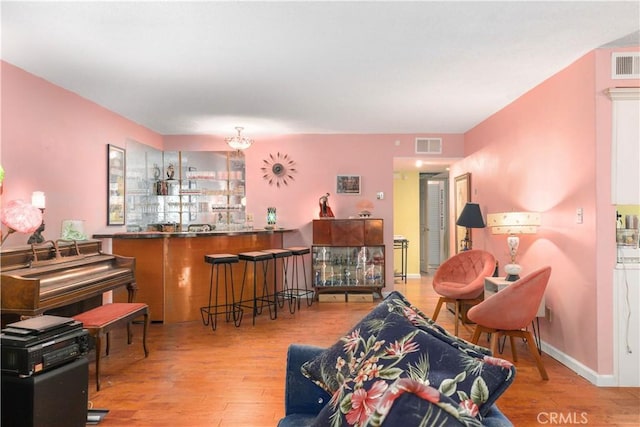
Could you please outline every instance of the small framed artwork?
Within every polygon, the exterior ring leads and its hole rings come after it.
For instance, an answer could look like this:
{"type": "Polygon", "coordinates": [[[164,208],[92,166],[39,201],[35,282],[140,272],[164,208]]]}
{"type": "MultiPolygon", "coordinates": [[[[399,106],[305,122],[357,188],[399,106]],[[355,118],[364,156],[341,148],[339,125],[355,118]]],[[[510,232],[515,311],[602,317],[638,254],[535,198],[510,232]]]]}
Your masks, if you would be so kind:
{"type": "Polygon", "coordinates": [[[108,174],[107,181],[108,185],[107,198],[107,225],[125,225],[125,162],[126,154],[125,149],[108,144],[108,151],[107,170],[108,174]]]}
{"type": "MultiPolygon", "coordinates": [[[[463,209],[467,202],[470,202],[471,180],[471,173],[467,173],[462,175],[455,177],[454,187],[455,195],[455,222],[458,219],[463,209]]],[[[456,253],[460,252],[460,242],[464,237],[466,233],[466,229],[467,228],[455,225],[456,253]]]]}
{"type": "Polygon", "coordinates": [[[357,175],[337,175],[337,181],[336,194],[350,194],[357,195],[361,193],[361,177],[357,175]]]}

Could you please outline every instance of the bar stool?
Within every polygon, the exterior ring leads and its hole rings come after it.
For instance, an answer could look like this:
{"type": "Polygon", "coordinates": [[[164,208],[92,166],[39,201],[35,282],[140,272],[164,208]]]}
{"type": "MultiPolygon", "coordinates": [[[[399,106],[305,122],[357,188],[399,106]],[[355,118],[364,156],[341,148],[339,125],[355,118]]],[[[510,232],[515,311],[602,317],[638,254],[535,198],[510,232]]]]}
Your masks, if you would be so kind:
{"type": "Polygon", "coordinates": [[[263,252],[272,254],[274,262],[274,297],[277,302],[279,307],[283,309],[285,300],[289,299],[289,310],[292,315],[295,311],[295,307],[293,289],[289,289],[288,278],[288,269],[289,259],[292,255],[292,251],[285,249],[265,249],[263,252]],[[282,271],[280,291],[278,291],[278,287],[277,262],[279,258],[281,261],[282,271]],[[280,297],[282,298],[282,302],[280,302],[280,297]]]}
{"type": "Polygon", "coordinates": [[[240,296],[240,307],[249,307],[252,311],[252,321],[254,326],[257,314],[261,314],[264,302],[267,302],[269,309],[270,317],[273,321],[277,316],[277,303],[275,300],[275,295],[273,301],[270,300],[267,277],[268,267],[269,261],[274,259],[272,254],[261,251],[252,251],[237,254],[239,259],[244,261],[244,271],[240,296]],[[247,280],[247,275],[249,264],[253,264],[253,298],[250,300],[243,300],[244,290],[247,280]],[[258,272],[258,263],[262,265],[263,276],[262,295],[258,297],[257,292],[258,284],[257,280],[258,272]],[[274,310],[271,309],[271,303],[274,303],[274,310]],[[258,301],[262,302],[258,309],[258,301]],[[246,303],[252,303],[247,306],[246,303]]]}
{"type": "Polygon", "coordinates": [[[298,309],[300,309],[300,299],[303,295],[307,297],[307,306],[311,306],[313,302],[314,291],[309,289],[307,280],[306,269],[303,255],[310,254],[310,248],[297,246],[293,247],[285,248],[291,252],[293,257],[291,271],[292,269],[292,289],[295,289],[295,296],[297,301],[298,309]],[[302,264],[304,283],[304,291],[302,291],[299,285],[299,268],[298,264],[299,260],[302,264]],[[293,286],[295,282],[295,288],[293,286]]]}
{"type": "Polygon", "coordinates": [[[241,306],[235,302],[232,264],[239,262],[239,256],[230,254],[213,254],[204,256],[204,262],[211,264],[210,288],[209,293],[209,305],[200,308],[203,323],[205,326],[210,324],[215,332],[217,325],[217,318],[218,314],[225,314],[228,323],[232,316],[236,327],[240,325],[243,312],[241,306]],[[224,272],[224,279],[225,299],[224,304],[218,304],[218,297],[220,282],[220,268],[222,265],[224,272]],[[215,301],[211,300],[215,292],[215,301]],[[230,280],[226,279],[229,272],[230,280]],[[231,295],[231,302],[229,302],[229,295],[231,295]]]}

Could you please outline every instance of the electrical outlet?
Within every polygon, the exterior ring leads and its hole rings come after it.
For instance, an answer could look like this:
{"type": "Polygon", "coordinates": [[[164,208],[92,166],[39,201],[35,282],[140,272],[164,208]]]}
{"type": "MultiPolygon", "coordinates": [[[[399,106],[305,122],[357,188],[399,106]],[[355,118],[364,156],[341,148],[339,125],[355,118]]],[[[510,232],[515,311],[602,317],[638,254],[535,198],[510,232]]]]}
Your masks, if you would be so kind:
{"type": "Polygon", "coordinates": [[[551,323],[553,318],[552,311],[550,307],[545,307],[545,319],[550,323],[551,323]]]}

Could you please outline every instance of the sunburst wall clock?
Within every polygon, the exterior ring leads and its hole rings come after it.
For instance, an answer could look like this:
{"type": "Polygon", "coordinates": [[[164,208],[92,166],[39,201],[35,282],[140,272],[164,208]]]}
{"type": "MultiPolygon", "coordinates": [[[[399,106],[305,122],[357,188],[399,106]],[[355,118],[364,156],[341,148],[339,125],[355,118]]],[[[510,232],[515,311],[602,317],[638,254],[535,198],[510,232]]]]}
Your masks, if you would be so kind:
{"type": "Polygon", "coordinates": [[[294,180],[293,174],[298,172],[295,168],[295,162],[289,155],[278,152],[276,155],[270,154],[268,159],[263,160],[263,166],[261,169],[263,173],[263,178],[268,181],[269,185],[276,185],[276,187],[280,187],[282,185],[288,185],[290,181],[294,180]]]}

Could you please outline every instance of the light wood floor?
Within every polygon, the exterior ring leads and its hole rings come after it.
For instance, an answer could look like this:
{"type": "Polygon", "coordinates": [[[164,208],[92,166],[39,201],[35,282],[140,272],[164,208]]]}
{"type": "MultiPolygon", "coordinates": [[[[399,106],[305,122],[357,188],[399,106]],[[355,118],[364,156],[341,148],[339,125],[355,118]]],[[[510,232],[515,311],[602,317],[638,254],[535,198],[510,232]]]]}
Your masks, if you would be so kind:
{"type": "MultiPolygon", "coordinates": [[[[111,355],[102,359],[102,391],[95,392],[94,363],[90,365],[89,403],[95,408],[108,409],[109,413],[100,424],[106,427],[130,427],[134,426],[173,427],[223,426],[246,427],[275,426],[284,413],[284,378],[287,346],[291,343],[305,343],[323,346],[329,346],[370,310],[375,303],[315,303],[291,315],[288,311],[280,312],[277,320],[270,320],[267,313],[263,313],[252,327],[250,318],[244,319],[240,328],[221,322],[216,332],[198,322],[168,325],[151,324],[148,340],[150,354],[148,359],[144,359],[141,342],[141,326],[136,325],[133,345],[127,346],[124,330],[113,334],[111,355]]],[[[549,381],[541,380],[525,344],[519,341],[516,380],[498,401],[498,405],[516,426],[587,424],[591,426],[640,426],[640,388],[604,388],[596,387],[547,355],[542,357],[550,377],[549,381]]],[[[396,289],[430,316],[437,300],[430,284],[430,277],[424,276],[422,280],[409,280],[408,284],[398,283],[386,287],[385,291],[396,289]]],[[[449,330],[453,330],[453,314],[444,311],[437,321],[449,330]]],[[[473,331],[471,327],[461,328],[461,336],[468,339],[473,331]]],[[[508,345],[503,357],[511,358],[508,345]]]]}

